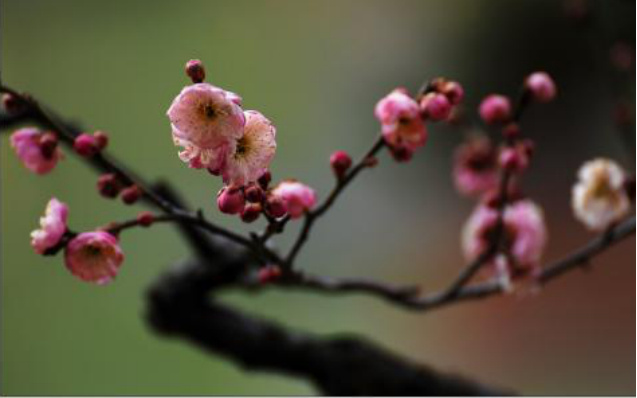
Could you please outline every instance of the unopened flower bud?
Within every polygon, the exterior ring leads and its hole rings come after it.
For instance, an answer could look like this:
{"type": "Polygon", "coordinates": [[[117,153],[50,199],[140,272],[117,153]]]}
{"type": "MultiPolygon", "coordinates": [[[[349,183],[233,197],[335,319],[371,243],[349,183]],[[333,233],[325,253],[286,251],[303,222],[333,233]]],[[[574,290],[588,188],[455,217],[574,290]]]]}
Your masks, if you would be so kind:
{"type": "Polygon", "coordinates": [[[521,132],[520,126],[516,123],[509,123],[502,129],[502,133],[505,139],[510,140],[514,140],[518,138],[520,136],[521,132]]]}
{"type": "Polygon", "coordinates": [[[276,279],[280,277],[282,273],[280,267],[273,265],[268,265],[268,266],[261,268],[258,273],[258,278],[260,283],[264,284],[276,279]]]}
{"type": "Polygon", "coordinates": [[[12,94],[8,93],[4,93],[2,96],[2,103],[3,107],[7,113],[7,114],[11,115],[15,115],[21,113],[25,109],[25,105],[23,101],[12,94]]]}
{"type": "Polygon", "coordinates": [[[401,147],[390,147],[390,152],[393,158],[398,162],[408,162],[413,156],[413,152],[408,149],[409,148],[401,147]]]}
{"type": "Polygon", "coordinates": [[[96,139],[91,135],[84,133],[82,133],[75,138],[74,145],[74,150],[80,155],[85,157],[89,157],[93,156],[97,153],[99,149],[97,146],[96,139]]]}
{"type": "Polygon", "coordinates": [[[421,109],[426,118],[433,121],[439,121],[447,119],[451,111],[451,104],[449,100],[445,95],[433,92],[426,95],[421,99],[420,104],[421,109]]]}
{"type": "Polygon", "coordinates": [[[186,73],[194,83],[200,83],[204,81],[205,77],[205,70],[202,62],[198,59],[194,59],[187,62],[185,68],[186,73]]]}
{"type": "Polygon", "coordinates": [[[285,216],[287,212],[287,208],[285,203],[283,199],[279,196],[275,195],[268,195],[266,202],[266,210],[269,215],[275,218],[279,218],[285,216]]]}
{"type": "Polygon", "coordinates": [[[260,185],[263,190],[267,189],[271,181],[272,177],[271,172],[267,170],[261,175],[263,176],[259,177],[257,181],[259,185],[260,185]]]}
{"type": "Polygon", "coordinates": [[[528,159],[525,153],[522,152],[523,148],[511,147],[507,147],[502,150],[500,154],[499,159],[500,166],[504,169],[514,172],[520,172],[524,170],[528,165],[528,159]]]}
{"type": "Polygon", "coordinates": [[[253,222],[258,219],[262,211],[262,207],[260,203],[250,203],[245,206],[240,215],[243,222],[249,223],[253,222]]]}
{"type": "Polygon", "coordinates": [[[452,105],[457,105],[463,101],[464,97],[464,90],[462,86],[458,82],[452,81],[448,81],[440,87],[440,92],[446,96],[452,105]]]}
{"type": "Polygon", "coordinates": [[[97,131],[92,135],[94,136],[96,145],[99,150],[101,150],[105,149],[108,145],[109,141],[109,137],[107,133],[102,131],[97,131]]]}
{"type": "Polygon", "coordinates": [[[340,179],[344,176],[352,164],[352,160],[348,153],[342,150],[338,150],[333,153],[330,157],[330,164],[333,171],[336,177],[340,179]]]}
{"type": "Polygon", "coordinates": [[[546,103],[552,101],[555,97],[557,93],[556,85],[551,77],[546,72],[535,72],[527,77],[525,83],[525,87],[531,95],[532,99],[538,102],[546,103]]]}
{"type": "Polygon", "coordinates": [[[248,202],[253,203],[260,203],[262,202],[264,198],[264,194],[263,190],[259,186],[255,184],[252,184],[245,188],[245,197],[248,202]]]}
{"type": "Polygon", "coordinates": [[[155,221],[155,217],[154,214],[148,211],[143,211],[138,214],[137,218],[137,222],[138,222],[140,226],[148,227],[149,226],[155,221]]]}
{"type": "Polygon", "coordinates": [[[217,199],[217,204],[220,211],[226,214],[236,214],[240,213],[243,209],[245,204],[245,200],[243,192],[241,189],[234,187],[224,187],[219,191],[217,199]]]}
{"type": "Polygon", "coordinates": [[[51,159],[55,155],[58,144],[57,136],[54,133],[48,132],[42,135],[39,142],[40,149],[43,157],[47,159],[51,159]]]}
{"type": "Polygon", "coordinates": [[[494,124],[508,121],[511,116],[511,105],[510,100],[506,97],[495,93],[484,98],[480,105],[479,110],[480,115],[484,122],[488,124],[494,124]]]}
{"type": "Polygon", "coordinates": [[[116,174],[112,173],[102,175],[98,178],[97,185],[98,192],[103,196],[107,198],[113,198],[117,197],[121,190],[121,183],[118,178],[116,174]]]}
{"type": "Polygon", "coordinates": [[[122,200],[125,204],[133,204],[138,201],[141,197],[143,193],[141,189],[136,185],[133,185],[126,188],[121,192],[121,196],[122,200]]]}

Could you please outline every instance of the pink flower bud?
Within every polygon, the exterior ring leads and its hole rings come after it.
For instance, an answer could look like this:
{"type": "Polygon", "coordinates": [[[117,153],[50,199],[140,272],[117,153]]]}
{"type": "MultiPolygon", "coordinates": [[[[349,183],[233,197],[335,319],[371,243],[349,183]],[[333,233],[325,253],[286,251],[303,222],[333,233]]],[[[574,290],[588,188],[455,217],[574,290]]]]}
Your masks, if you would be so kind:
{"type": "Polygon", "coordinates": [[[240,215],[243,222],[249,223],[253,222],[258,219],[262,211],[262,207],[260,203],[250,203],[245,206],[240,215]]]}
{"type": "Polygon", "coordinates": [[[509,99],[503,95],[493,94],[484,98],[480,105],[479,110],[480,115],[484,122],[488,124],[492,124],[505,122],[509,120],[511,116],[511,104],[509,99]]]}
{"type": "Polygon", "coordinates": [[[464,98],[464,90],[462,86],[457,82],[453,81],[449,81],[444,83],[441,87],[439,91],[446,96],[452,105],[457,105],[461,103],[464,98]]]}
{"type": "Polygon", "coordinates": [[[253,203],[260,203],[262,202],[264,198],[264,194],[263,190],[259,186],[255,184],[252,184],[245,188],[245,197],[248,202],[253,203]]]}
{"type": "Polygon", "coordinates": [[[273,195],[268,195],[266,202],[266,211],[271,217],[278,218],[285,216],[287,213],[287,208],[284,201],[281,197],[273,195]]]}
{"type": "Polygon", "coordinates": [[[243,192],[241,189],[234,187],[224,187],[218,192],[217,203],[220,211],[227,214],[236,214],[240,213],[243,209],[245,204],[245,200],[243,192]]]}
{"type": "Polygon", "coordinates": [[[136,185],[132,185],[122,190],[121,195],[122,200],[125,204],[129,205],[133,204],[139,200],[143,196],[143,191],[136,185]]]}
{"type": "Polygon", "coordinates": [[[99,150],[101,150],[105,149],[108,145],[109,141],[109,137],[107,133],[102,131],[97,131],[92,135],[94,136],[96,145],[99,150]]]}
{"type": "Polygon", "coordinates": [[[433,121],[439,121],[447,119],[451,111],[451,104],[449,100],[445,95],[437,93],[429,93],[422,98],[420,102],[420,106],[425,116],[429,119],[433,121]]]}
{"type": "Polygon", "coordinates": [[[280,277],[282,273],[280,267],[273,265],[268,265],[268,266],[261,268],[258,273],[258,278],[260,283],[264,284],[272,281],[280,277]]]}
{"type": "Polygon", "coordinates": [[[75,138],[74,145],[74,150],[80,155],[86,157],[91,157],[95,155],[99,150],[95,137],[86,133],[82,133],[75,138]]]}
{"type": "Polygon", "coordinates": [[[98,192],[103,196],[107,198],[114,198],[118,196],[122,188],[121,182],[119,180],[116,174],[112,173],[102,175],[98,178],[97,185],[98,192]]]}
{"type": "Polygon", "coordinates": [[[49,159],[53,158],[55,156],[57,147],[58,145],[58,141],[57,137],[54,133],[48,132],[41,135],[39,144],[42,155],[44,158],[49,159]]]}
{"type": "Polygon", "coordinates": [[[306,185],[296,181],[289,180],[279,183],[272,191],[272,195],[282,197],[288,212],[291,218],[298,218],[313,208],[316,202],[316,194],[314,190],[306,185]]]}
{"type": "Polygon", "coordinates": [[[342,150],[338,150],[333,153],[330,157],[330,164],[332,169],[334,173],[337,178],[341,179],[352,165],[352,160],[348,153],[342,150]]]}
{"type": "Polygon", "coordinates": [[[200,83],[204,81],[205,77],[205,70],[203,64],[200,60],[196,59],[192,59],[187,62],[185,67],[185,71],[187,75],[191,79],[193,83],[200,83]]]}
{"type": "Polygon", "coordinates": [[[139,213],[137,217],[137,221],[141,227],[142,226],[147,227],[151,225],[155,221],[155,217],[154,214],[148,211],[144,211],[139,213]]]}
{"type": "Polygon", "coordinates": [[[524,170],[528,165],[528,159],[525,153],[523,148],[517,147],[506,147],[500,152],[499,159],[499,163],[502,168],[514,172],[518,173],[524,170]]]}
{"type": "Polygon", "coordinates": [[[555,98],[557,91],[555,84],[551,77],[546,72],[536,72],[527,77],[525,84],[525,87],[529,92],[534,100],[538,102],[546,103],[551,101],[555,98]]]}
{"type": "Polygon", "coordinates": [[[270,170],[266,170],[258,179],[257,181],[261,188],[265,190],[267,189],[271,181],[272,177],[270,170]]]}
{"type": "Polygon", "coordinates": [[[19,114],[24,111],[25,105],[23,101],[19,98],[12,94],[8,93],[2,93],[2,103],[3,107],[7,113],[7,114],[11,115],[15,115],[19,114]]]}
{"type": "Polygon", "coordinates": [[[123,252],[122,252],[116,237],[106,231],[83,232],[70,241],[66,248],[65,257],[66,266],[73,275],[84,281],[100,285],[109,283],[118,273],[124,258],[123,252]]]}
{"type": "Polygon", "coordinates": [[[509,123],[503,128],[502,133],[505,139],[510,140],[514,140],[518,138],[519,137],[521,133],[520,126],[516,123],[509,123]]]}
{"type": "Polygon", "coordinates": [[[52,151],[44,153],[41,143],[43,136],[38,128],[23,128],[18,130],[11,135],[10,142],[16,153],[24,165],[26,167],[33,172],[41,175],[50,172],[56,165],[58,160],[62,158],[62,153],[59,148],[51,149],[50,137],[46,139],[50,141],[45,145],[52,151]]]}

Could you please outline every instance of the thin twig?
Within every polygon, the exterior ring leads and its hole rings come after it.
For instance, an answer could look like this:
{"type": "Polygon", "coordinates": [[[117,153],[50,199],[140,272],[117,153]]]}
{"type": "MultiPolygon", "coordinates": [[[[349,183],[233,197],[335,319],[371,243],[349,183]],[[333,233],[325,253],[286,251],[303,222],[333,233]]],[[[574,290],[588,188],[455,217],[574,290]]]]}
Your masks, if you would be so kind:
{"type": "Polygon", "coordinates": [[[323,203],[314,210],[306,213],[303,226],[292,248],[287,256],[283,265],[285,270],[290,270],[296,257],[309,236],[310,231],[315,221],[327,211],[333,204],[340,194],[353,180],[362,170],[370,166],[369,161],[384,147],[384,140],[380,135],[371,147],[367,152],[352,168],[345,176],[338,180],[335,186],[323,203]]]}

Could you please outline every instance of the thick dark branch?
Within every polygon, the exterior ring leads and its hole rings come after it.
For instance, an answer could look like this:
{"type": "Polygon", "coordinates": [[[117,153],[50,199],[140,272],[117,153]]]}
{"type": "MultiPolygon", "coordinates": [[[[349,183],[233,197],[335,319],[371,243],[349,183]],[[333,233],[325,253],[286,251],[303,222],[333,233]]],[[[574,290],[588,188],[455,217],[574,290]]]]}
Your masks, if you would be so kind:
{"type": "MultiPolygon", "coordinates": [[[[149,295],[149,321],[154,328],[164,334],[184,338],[214,354],[227,357],[246,369],[284,373],[304,378],[314,383],[324,395],[499,395],[505,392],[454,376],[440,373],[424,366],[418,365],[399,357],[360,338],[352,336],[342,336],[326,339],[305,333],[290,331],[272,322],[244,315],[236,310],[210,300],[207,294],[209,290],[218,288],[235,275],[224,274],[217,266],[213,268],[191,263],[164,276],[152,288],[149,295]]],[[[236,270],[242,268],[240,263],[231,264],[221,257],[214,259],[215,265],[222,265],[221,270],[236,270]]]]}

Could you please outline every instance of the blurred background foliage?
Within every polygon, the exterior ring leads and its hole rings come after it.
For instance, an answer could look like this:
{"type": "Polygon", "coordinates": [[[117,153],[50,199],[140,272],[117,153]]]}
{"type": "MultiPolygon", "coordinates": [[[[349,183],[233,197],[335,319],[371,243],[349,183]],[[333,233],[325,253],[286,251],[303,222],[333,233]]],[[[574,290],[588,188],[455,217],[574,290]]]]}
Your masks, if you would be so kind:
{"type": "MultiPolygon", "coordinates": [[[[216,212],[214,200],[220,182],[203,172],[190,171],[176,156],[165,111],[186,80],[181,68],[186,60],[199,57],[206,63],[210,82],[242,94],[246,108],[258,109],[277,124],[278,152],[272,168],[276,178],[295,177],[314,186],[323,197],[333,183],[327,160],[334,148],[358,154],[365,150],[379,129],[372,113],[375,102],[397,85],[416,90],[423,80],[442,75],[464,83],[471,118],[481,97],[493,91],[515,95],[525,74],[538,69],[548,70],[559,84],[559,100],[549,105],[533,107],[525,117],[523,130],[538,143],[537,157],[525,179],[525,190],[545,207],[551,239],[545,259],[553,259],[591,237],[572,217],[568,200],[577,168],[584,160],[601,155],[612,157],[634,172],[634,159],[624,151],[613,122],[613,108],[622,95],[634,110],[634,63],[627,75],[609,68],[609,45],[626,33],[634,48],[634,1],[601,1],[588,3],[591,18],[583,22],[566,17],[564,2],[552,0],[412,1],[335,0],[321,1],[70,1],[4,0],[1,9],[2,79],[6,84],[31,93],[89,130],[102,129],[111,134],[111,151],[151,179],[169,179],[195,206],[201,206],[214,221],[247,232],[239,221],[216,212]]],[[[117,282],[102,288],[78,282],[64,268],[62,258],[37,257],[29,247],[29,235],[52,194],[71,205],[70,224],[79,231],[134,216],[140,209],[101,199],[93,188],[97,177],[72,154],[48,177],[33,176],[15,159],[5,134],[1,140],[1,394],[20,395],[313,394],[310,384],[280,375],[245,373],[229,361],[203,353],[182,341],[162,339],[151,333],[144,321],[144,290],[167,266],[188,256],[187,248],[170,226],[158,226],[150,231],[132,231],[122,240],[127,259],[117,282]]],[[[273,292],[256,296],[230,294],[223,299],[289,325],[323,334],[357,332],[367,336],[411,359],[529,394],[634,394],[635,306],[635,238],[599,257],[590,273],[576,273],[552,284],[538,295],[514,295],[423,314],[412,313],[366,297],[323,297],[307,293],[273,292]]],[[[449,175],[453,150],[464,134],[450,127],[432,126],[429,143],[409,165],[398,165],[383,154],[379,168],[364,174],[317,227],[298,264],[304,269],[327,275],[366,276],[398,283],[419,283],[429,290],[445,285],[464,264],[459,251],[459,232],[474,203],[456,195],[449,175]]],[[[278,242],[284,248],[291,243],[292,230],[278,242]]]]}

